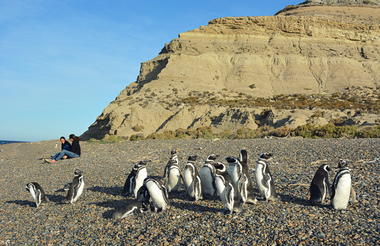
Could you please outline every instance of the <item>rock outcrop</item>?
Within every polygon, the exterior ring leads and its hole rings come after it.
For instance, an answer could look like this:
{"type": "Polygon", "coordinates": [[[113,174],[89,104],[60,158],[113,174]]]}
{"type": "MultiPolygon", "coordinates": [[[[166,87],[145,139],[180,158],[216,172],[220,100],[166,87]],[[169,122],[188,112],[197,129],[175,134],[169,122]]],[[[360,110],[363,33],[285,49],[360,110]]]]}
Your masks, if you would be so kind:
{"type": "Polygon", "coordinates": [[[366,1],[316,1],[312,0],[296,6],[289,6],[275,16],[255,17],[230,17],[214,19],[207,25],[181,34],[164,47],[157,57],[142,64],[137,81],[129,85],[103,112],[84,134],[83,138],[102,138],[109,135],[128,137],[137,134],[144,136],[151,134],[180,129],[195,129],[201,127],[210,127],[217,131],[235,130],[241,128],[255,129],[267,125],[262,119],[269,109],[273,113],[271,127],[287,126],[292,128],[305,124],[325,124],[337,118],[352,118],[356,111],[362,111],[353,121],[361,124],[368,119],[371,124],[377,124],[379,120],[378,92],[376,88],[380,87],[380,9],[378,0],[366,1]],[[368,92],[361,98],[347,96],[351,90],[368,92]],[[341,103],[334,108],[331,99],[341,103]],[[318,100],[326,103],[317,104],[318,100]],[[323,117],[316,116],[323,112],[323,117]]]}

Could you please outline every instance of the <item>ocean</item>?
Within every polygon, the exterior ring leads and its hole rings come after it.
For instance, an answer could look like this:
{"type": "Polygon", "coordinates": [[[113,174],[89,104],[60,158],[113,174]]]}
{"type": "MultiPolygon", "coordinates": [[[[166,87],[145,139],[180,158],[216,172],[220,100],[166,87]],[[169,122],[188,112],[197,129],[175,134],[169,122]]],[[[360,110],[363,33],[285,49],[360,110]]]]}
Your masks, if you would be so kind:
{"type": "Polygon", "coordinates": [[[0,140],[0,144],[4,144],[15,143],[22,143],[26,141],[14,141],[4,140],[0,140]]]}

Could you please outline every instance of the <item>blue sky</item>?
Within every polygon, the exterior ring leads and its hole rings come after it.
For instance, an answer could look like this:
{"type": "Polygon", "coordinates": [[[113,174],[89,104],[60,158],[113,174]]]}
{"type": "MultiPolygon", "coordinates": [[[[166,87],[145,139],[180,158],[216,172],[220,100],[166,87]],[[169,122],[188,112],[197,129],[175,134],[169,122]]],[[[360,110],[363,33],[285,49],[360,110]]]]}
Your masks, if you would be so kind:
{"type": "Polygon", "coordinates": [[[209,20],[220,17],[233,16],[255,16],[272,15],[287,5],[302,2],[285,0],[245,1],[241,0],[175,1],[81,0],[0,0],[0,139],[36,141],[57,138],[73,133],[80,135],[93,123],[107,105],[130,83],[134,81],[138,75],[140,63],[155,57],[165,44],[181,33],[207,24],[209,20]]]}

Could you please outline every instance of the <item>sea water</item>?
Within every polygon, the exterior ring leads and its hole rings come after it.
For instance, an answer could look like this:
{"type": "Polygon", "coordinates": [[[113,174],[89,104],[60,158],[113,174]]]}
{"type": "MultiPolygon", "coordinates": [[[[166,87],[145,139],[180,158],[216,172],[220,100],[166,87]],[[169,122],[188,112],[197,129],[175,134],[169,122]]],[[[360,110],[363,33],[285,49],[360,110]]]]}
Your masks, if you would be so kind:
{"type": "Polygon", "coordinates": [[[15,143],[21,143],[25,141],[14,141],[4,140],[0,140],[0,144],[4,144],[15,143]]]}

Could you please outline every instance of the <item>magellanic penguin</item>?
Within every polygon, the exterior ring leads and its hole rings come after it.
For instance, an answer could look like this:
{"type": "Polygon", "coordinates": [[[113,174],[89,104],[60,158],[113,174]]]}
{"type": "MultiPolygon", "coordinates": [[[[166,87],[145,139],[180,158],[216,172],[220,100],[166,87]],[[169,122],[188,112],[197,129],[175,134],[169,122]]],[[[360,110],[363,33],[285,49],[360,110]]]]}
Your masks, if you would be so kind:
{"type": "Polygon", "coordinates": [[[269,166],[270,159],[272,158],[272,154],[270,153],[263,153],[261,154],[260,154],[259,158],[256,162],[256,168],[255,172],[256,180],[259,190],[260,194],[262,195],[264,199],[268,201],[270,200],[274,201],[278,200],[278,197],[275,190],[274,180],[272,174],[270,173],[269,166]]]}
{"type": "Polygon", "coordinates": [[[214,185],[214,178],[216,171],[214,164],[215,161],[218,156],[214,154],[208,156],[202,168],[201,168],[199,172],[199,176],[201,180],[202,191],[203,197],[212,197],[214,196],[216,191],[214,185]]]}
{"type": "Polygon", "coordinates": [[[164,174],[164,178],[167,180],[167,184],[168,192],[175,191],[179,190],[179,189],[181,185],[181,173],[180,171],[178,158],[176,150],[172,150],[171,153],[171,157],[167,164],[165,168],[164,174]]]}
{"type": "Polygon", "coordinates": [[[143,213],[149,210],[150,208],[150,196],[148,191],[146,187],[143,185],[139,190],[137,194],[137,199],[135,200],[128,201],[128,203],[124,206],[117,209],[115,211],[112,216],[115,219],[123,219],[128,217],[132,215],[143,213]]]}
{"type": "Polygon", "coordinates": [[[155,212],[158,212],[166,210],[168,208],[169,204],[168,192],[166,186],[159,180],[152,178],[146,178],[144,182],[144,186],[145,186],[149,194],[151,207],[155,212]]]}
{"type": "Polygon", "coordinates": [[[330,194],[330,188],[328,175],[331,170],[329,166],[326,164],[324,164],[319,167],[314,176],[311,183],[309,191],[310,191],[310,202],[314,204],[324,204],[325,200],[330,194]]]}
{"type": "Polygon", "coordinates": [[[66,198],[66,200],[70,202],[71,204],[77,201],[82,194],[84,189],[85,184],[83,178],[82,171],[77,169],[76,169],[74,173],[74,177],[72,182],[70,183],[66,198]]]}
{"type": "Polygon", "coordinates": [[[141,161],[136,164],[133,167],[125,182],[122,194],[126,196],[131,196],[135,199],[137,197],[137,193],[140,188],[143,184],[145,179],[148,175],[147,174],[146,162],[145,161],[141,161]]]}
{"type": "Polygon", "coordinates": [[[253,194],[253,189],[252,182],[249,177],[248,160],[247,150],[241,150],[240,156],[240,160],[234,157],[227,157],[226,159],[229,164],[228,173],[234,186],[235,192],[235,197],[240,199],[243,204],[248,203],[252,204],[256,204],[257,200],[253,194]]]}
{"type": "Polygon", "coordinates": [[[26,189],[32,196],[35,202],[37,209],[42,202],[47,202],[48,200],[42,187],[36,182],[31,182],[26,185],[26,189]]]}
{"type": "Polygon", "coordinates": [[[332,191],[331,203],[334,209],[339,209],[339,210],[347,208],[350,197],[350,194],[352,190],[351,179],[350,169],[348,168],[346,163],[339,163],[339,167],[340,169],[336,175],[333,182],[332,191]]]}
{"type": "Polygon", "coordinates": [[[112,215],[113,218],[116,219],[123,219],[132,215],[141,213],[142,209],[142,203],[136,200],[131,200],[133,201],[130,201],[124,206],[117,209],[116,210],[112,215]]]}
{"type": "Polygon", "coordinates": [[[243,203],[256,204],[257,200],[254,194],[252,182],[249,173],[248,158],[248,154],[246,150],[241,150],[240,153],[240,162],[242,166],[242,171],[238,181],[238,190],[243,203]]]}
{"type": "Polygon", "coordinates": [[[240,212],[241,210],[241,204],[239,198],[235,199],[235,190],[233,184],[230,182],[229,177],[227,173],[219,174],[220,173],[215,173],[214,180],[214,184],[216,191],[216,193],[224,205],[228,214],[232,214],[234,212],[240,212]]]}
{"type": "MultiPolygon", "coordinates": [[[[243,168],[240,162],[237,158],[231,156],[226,158],[227,164],[228,162],[228,167],[227,171],[231,182],[234,187],[235,191],[239,190],[238,189],[238,182],[240,177],[242,173],[243,168]]],[[[238,193],[235,193],[235,196],[238,196],[238,193]]]]}
{"type": "Polygon", "coordinates": [[[202,199],[202,191],[201,180],[196,167],[194,163],[195,163],[197,157],[195,156],[190,156],[189,155],[188,160],[183,172],[183,181],[189,196],[196,201],[202,199]]]}

